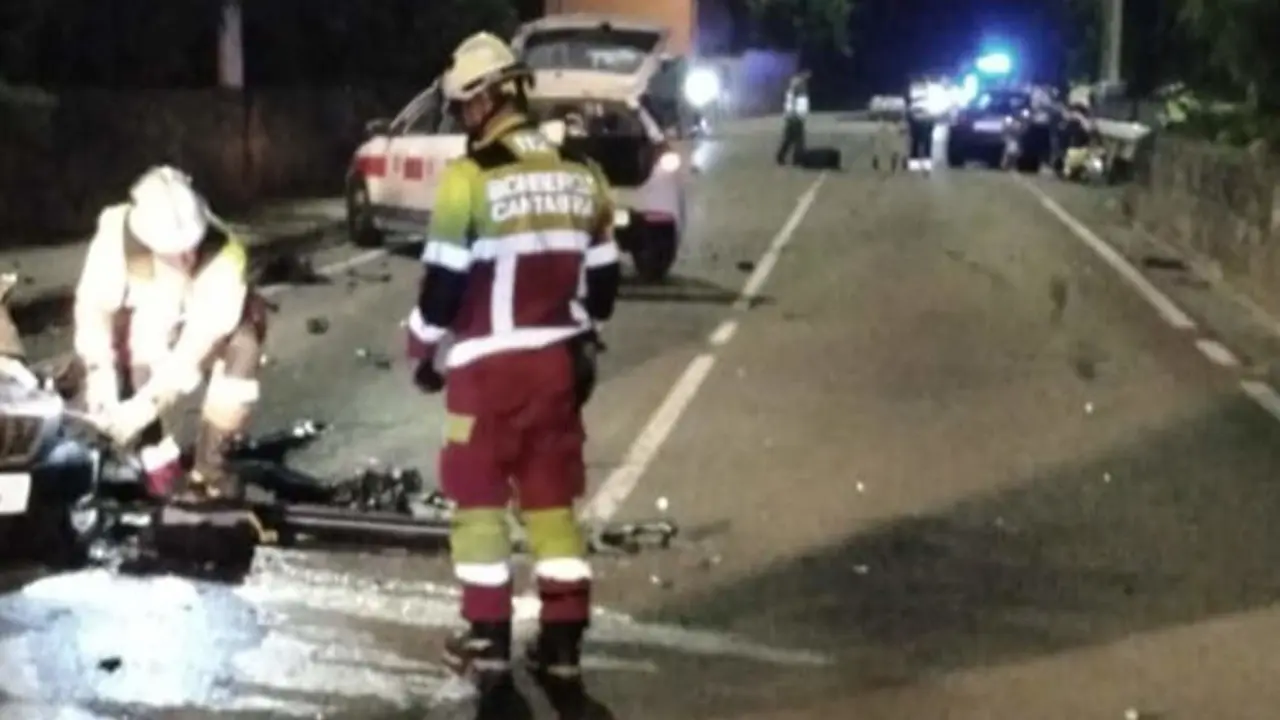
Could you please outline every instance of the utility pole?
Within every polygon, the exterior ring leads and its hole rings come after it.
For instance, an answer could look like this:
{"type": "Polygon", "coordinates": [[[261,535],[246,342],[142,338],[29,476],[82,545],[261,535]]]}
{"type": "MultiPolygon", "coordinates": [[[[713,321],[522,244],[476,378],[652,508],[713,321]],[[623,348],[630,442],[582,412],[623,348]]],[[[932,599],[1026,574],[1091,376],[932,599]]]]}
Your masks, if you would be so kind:
{"type": "Polygon", "coordinates": [[[1125,0],[1100,0],[1102,7],[1102,15],[1104,31],[1101,46],[1101,64],[1102,80],[1109,84],[1122,82],[1122,48],[1123,44],[1124,4],[1125,0]]]}
{"type": "Polygon", "coordinates": [[[241,0],[224,0],[222,16],[219,29],[218,60],[219,87],[232,89],[244,89],[244,59],[243,22],[241,0]]]}

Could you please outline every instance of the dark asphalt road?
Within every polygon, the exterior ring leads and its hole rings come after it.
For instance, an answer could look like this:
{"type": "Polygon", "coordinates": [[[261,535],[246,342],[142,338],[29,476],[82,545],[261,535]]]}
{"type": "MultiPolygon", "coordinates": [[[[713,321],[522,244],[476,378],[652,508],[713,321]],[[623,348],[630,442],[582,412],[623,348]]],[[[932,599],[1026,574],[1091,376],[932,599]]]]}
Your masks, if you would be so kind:
{"type": "MultiPolygon", "coordinates": [[[[628,285],[619,317],[608,326],[605,380],[590,409],[592,469],[601,504],[624,518],[653,516],[661,504],[691,532],[671,551],[598,563],[600,608],[589,651],[592,682],[619,717],[701,720],[863,719],[1070,720],[1127,716],[1231,720],[1272,719],[1280,701],[1269,639],[1280,629],[1280,556],[1280,425],[1237,390],[1242,369],[1215,366],[1195,351],[1195,334],[1172,329],[1014,178],[978,170],[885,178],[868,170],[866,130],[830,125],[855,167],[826,177],[805,211],[792,215],[819,176],[771,164],[773,136],[743,130],[701,147],[693,230],[673,283],[659,289],[628,285]],[[769,277],[747,309],[734,305],[753,271],[769,277]],[[766,253],[781,228],[786,245],[766,253]]],[[[0,718],[435,717],[450,690],[435,654],[456,613],[447,565],[439,558],[268,551],[245,586],[230,588],[173,579],[128,580],[91,572],[16,580],[0,601],[0,718]]],[[[418,273],[412,251],[337,269],[329,283],[281,289],[260,426],[267,428],[307,416],[335,422],[334,434],[297,460],[311,470],[343,474],[369,461],[432,468],[441,407],[409,390],[397,326],[411,301],[418,273]],[[328,332],[311,334],[306,319],[325,316],[328,332]]],[[[352,251],[337,248],[315,264],[351,263],[352,251]]],[[[529,631],[537,602],[523,600],[518,614],[529,631]]],[[[51,352],[62,340],[44,337],[34,344],[51,352]]]]}

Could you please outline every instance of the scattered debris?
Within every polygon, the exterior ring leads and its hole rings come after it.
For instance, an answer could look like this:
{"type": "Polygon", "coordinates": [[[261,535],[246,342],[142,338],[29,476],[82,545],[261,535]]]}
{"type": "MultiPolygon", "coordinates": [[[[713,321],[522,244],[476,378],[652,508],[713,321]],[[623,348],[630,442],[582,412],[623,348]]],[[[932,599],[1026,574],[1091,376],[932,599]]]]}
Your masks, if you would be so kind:
{"type": "Polygon", "coordinates": [[[669,589],[674,585],[670,580],[663,578],[655,574],[650,576],[650,583],[655,586],[665,589],[669,589]]]}
{"type": "Polygon", "coordinates": [[[1086,415],[1092,415],[1094,412],[1094,406],[1092,402],[1086,402],[1084,406],[1084,411],[1086,415]]]}
{"type": "Polygon", "coordinates": [[[658,498],[655,504],[656,509],[661,513],[667,513],[670,505],[668,498],[664,496],[658,498]]]}
{"type": "Polygon", "coordinates": [[[858,493],[864,493],[866,489],[864,483],[860,482],[855,482],[855,488],[858,493]]]}
{"type": "Polygon", "coordinates": [[[379,369],[387,369],[391,368],[392,364],[390,357],[383,353],[371,351],[367,348],[361,347],[356,350],[356,354],[357,358],[368,361],[375,367],[379,369]]]}
{"type": "Polygon", "coordinates": [[[123,664],[122,659],[118,656],[109,656],[98,661],[97,666],[99,670],[109,673],[115,673],[123,664]]]}
{"type": "Polygon", "coordinates": [[[1112,482],[1112,475],[1108,472],[1103,473],[1103,482],[1108,484],[1112,482]]]}
{"type": "Polygon", "coordinates": [[[754,271],[756,267],[756,263],[752,261],[739,261],[736,265],[737,269],[742,272],[750,272],[754,271]]]}
{"type": "Polygon", "coordinates": [[[1180,258],[1165,256],[1159,256],[1149,255],[1142,258],[1142,265],[1149,269],[1156,270],[1180,272],[1186,272],[1190,270],[1188,264],[1180,258]]]}
{"type": "Polygon", "coordinates": [[[1069,298],[1069,286],[1067,280],[1061,276],[1054,276],[1050,282],[1050,297],[1053,308],[1051,314],[1051,319],[1055,323],[1061,322],[1068,304],[1069,298]]]}
{"type": "Polygon", "coordinates": [[[852,567],[853,572],[858,575],[864,576],[869,574],[869,566],[864,564],[857,564],[852,567]]]}
{"type": "Polygon", "coordinates": [[[713,554],[702,558],[699,564],[702,569],[709,570],[714,567],[717,566],[723,562],[722,556],[718,554],[713,554]]]}
{"type": "Polygon", "coordinates": [[[274,357],[264,353],[260,356],[259,363],[260,367],[268,367],[274,363],[274,357]]]}
{"type": "Polygon", "coordinates": [[[321,317],[311,317],[306,322],[306,327],[308,332],[314,335],[321,335],[327,333],[330,328],[330,323],[328,319],[321,317]]]}

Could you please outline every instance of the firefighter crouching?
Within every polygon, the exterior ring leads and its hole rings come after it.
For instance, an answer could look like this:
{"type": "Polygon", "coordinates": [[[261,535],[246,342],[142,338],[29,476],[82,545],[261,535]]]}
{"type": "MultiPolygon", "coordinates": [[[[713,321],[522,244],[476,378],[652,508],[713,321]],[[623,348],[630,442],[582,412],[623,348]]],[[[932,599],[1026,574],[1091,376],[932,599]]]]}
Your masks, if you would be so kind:
{"type": "Polygon", "coordinates": [[[470,628],[446,643],[445,660],[480,689],[478,717],[525,718],[527,709],[512,682],[510,667],[512,636],[512,544],[506,519],[510,502],[518,503],[533,558],[537,590],[541,600],[540,634],[528,652],[529,667],[562,718],[607,717],[583,690],[580,650],[590,614],[591,570],[586,558],[587,543],[573,509],[585,486],[581,408],[594,380],[594,325],[612,316],[619,283],[619,253],[612,236],[613,211],[606,179],[590,161],[559,150],[528,117],[526,93],[532,75],[500,38],[482,32],[461,43],[443,80],[444,94],[469,135],[466,156],[450,164],[442,175],[423,256],[424,274],[419,300],[408,321],[410,356],[418,362],[414,382],[425,392],[445,391],[446,420],[439,469],[442,489],[456,505],[450,541],[455,573],[462,586],[461,613],[470,628]]]}
{"type": "Polygon", "coordinates": [[[264,306],[249,287],[246,249],[210,211],[185,174],[168,166],[148,170],[132,187],[128,202],[106,208],[100,215],[76,291],[74,347],[85,372],[85,399],[89,409],[118,444],[136,449],[144,470],[147,489],[153,497],[178,501],[237,500],[242,493],[238,481],[226,469],[223,455],[226,442],[245,429],[259,394],[258,372],[265,329],[264,306]],[[172,415],[176,402],[199,388],[208,379],[191,473],[184,473],[172,415]]]}

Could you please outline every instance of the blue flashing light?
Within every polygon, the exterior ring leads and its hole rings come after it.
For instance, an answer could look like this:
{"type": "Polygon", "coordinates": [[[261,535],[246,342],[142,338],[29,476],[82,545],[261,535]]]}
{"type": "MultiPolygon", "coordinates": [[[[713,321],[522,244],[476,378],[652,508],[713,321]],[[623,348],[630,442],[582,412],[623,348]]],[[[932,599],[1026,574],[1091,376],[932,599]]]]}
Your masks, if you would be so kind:
{"type": "Polygon", "coordinates": [[[978,58],[975,64],[979,72],[989,75],[1006,75],[1010,73],[1012,69],[1012,59],[1008,54],[1002,53],[991,53],[978,58]]]}

